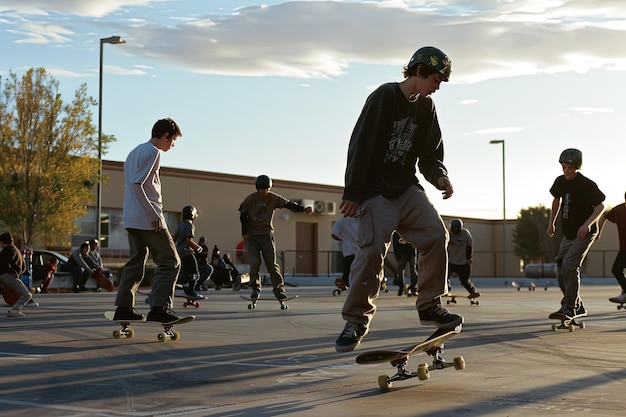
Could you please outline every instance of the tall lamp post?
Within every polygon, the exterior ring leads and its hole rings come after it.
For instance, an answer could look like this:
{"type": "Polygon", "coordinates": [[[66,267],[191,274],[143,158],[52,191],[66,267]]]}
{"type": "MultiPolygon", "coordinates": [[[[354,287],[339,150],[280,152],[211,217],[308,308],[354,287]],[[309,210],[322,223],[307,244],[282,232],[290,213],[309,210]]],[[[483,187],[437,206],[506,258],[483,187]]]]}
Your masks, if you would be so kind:
{"type": "Polygon", "coordinates": [[[503,277],[507,276],[506,275],[506,194],[505,171],[505,142],[504,139],[492,140],[488,143],[493,144],[502,144],[502,204],[503,208],[502,223],[502,263],[503,277]]]}
{"type": "Polygon", "coordinates": [[[100,39],[99,58],[99,88],[98,111],[98,159],[99,163],[97,191],[96,216],[96,238],[101,246],[101,223],[102,201],[102,176],[103,172],[102,163],[102,107],[103,63],[103,46],[105,43],[112,44],[120,44],[126,42],[119,36],[113,36],[100,39]]]}

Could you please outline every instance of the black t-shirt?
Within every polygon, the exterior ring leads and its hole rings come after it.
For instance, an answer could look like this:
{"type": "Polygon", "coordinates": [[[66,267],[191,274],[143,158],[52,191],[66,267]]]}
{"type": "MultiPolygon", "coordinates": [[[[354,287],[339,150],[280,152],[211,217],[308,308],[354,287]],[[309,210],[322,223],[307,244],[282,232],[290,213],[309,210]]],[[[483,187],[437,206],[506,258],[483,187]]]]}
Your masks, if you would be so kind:
{"type": "MultiPolygon", "coordinates": [[[[557,177],[550,190],[553,197],[561,199],[561,204],[560,215],[564,234],[567,239],[575,239],[579,228],[587,220],[594,210],[594,207],[600,204],[605,200],[605,196],[599,189],[595,182],[589,179],[578,172],[576,176],[571,180],[567,180],[564,175],[557,177]]],[[[591,228],[592,233],[598,229],[595,223],[591,228]]]]}

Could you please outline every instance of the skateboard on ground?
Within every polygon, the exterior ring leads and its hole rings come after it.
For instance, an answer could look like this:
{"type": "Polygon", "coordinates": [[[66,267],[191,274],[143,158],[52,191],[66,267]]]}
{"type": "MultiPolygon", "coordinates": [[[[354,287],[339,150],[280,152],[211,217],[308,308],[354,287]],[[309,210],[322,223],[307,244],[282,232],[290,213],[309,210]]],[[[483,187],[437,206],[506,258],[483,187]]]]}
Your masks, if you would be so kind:
{"type": "Polygon", "coordinates": [[[531,282],[527,284],[523,282],[519,283],[515,281],[512,281],[511,283],[512,287],[516,288],[519,292],[521,288],[528,287],[529,292],[530,291],[534,291],[536,287],[536,285],[535,283],[531,281],[531,282]]]}
{"type": "MultiPolygon", "coordinates": [[[[193,306],[199,309],[200,305],[199,301],[207,300],[205,296],[198,296],[196,297],[188,295],[174,292],[176,293],[172,296],[175,298],[181,298],[186,300],[183,303],[183,307],[186,308],[189,306],[193,306]]],[[[151,291],[137,290],[137,293],[147,296],[145,300],[146,305],[150,303],[151,291]]]]}
{"type": "Polygon", "coordinates": [[[552,326],[552,330],[555,331],[562,329],[567,329],[572,333],[576,328],[585,329],[585,322],[575,321],[586,316],[586,314],[578,315],[571,317],[567,316],[562,313],[552,313],[549,315],[549,319],[559,320],[561,321],[561,325],[553,324],[552,326]]]}
{"type": "Polygon", "coordinates": [[[115,311],[106,311],[103,316],[108,320],[118,322],[122,327],[122,329],[113,331],[113,335],[116,339],[123,338],[130,338],[134,336],[134,330],[129,326],[136,324],[157,324],[163,326],[163,331],[157,334],[157,339],[162,342],[170,340],[175,341],[179,339],[180,335],[178,331],[173,330],[174,325],[188,323],[194,320],[196,316],[187,316],[173,322],[168,323],[164,323],[142,320],[114,320],[115,311]]]}
{"type": "Polygon", "coordinates": [[[376,350],[363,353],[357,356],[356,361],[359,364],[375,364],[388,362],[398,370],[394,376],[382,375],[378,376],[378,385],[383,390],[389,390],[392,386],[392,382],[417,377],[421,380],[429,379],[431,370],[444,369],[450,367],[460,370],[465,368],[465,362],[463,357],[455,357],[453,363],[446,362],[441,355],[444,349],[444,342],[461,332],[462,324],[452,329],[438,329],[422,343],[400,350],[376,350]],[[425,363],[419,365],[416,372],[412,372],[407,369],[407,363],[410,356],[418,353],[425,353],[433,357],[433,364],[429,365],[425,363]]]}
{"type": "Polygon", "coordinates": [[[617,304],[617,309],[620,310],[624,308],[625,310],[626,308],[626,303],[622,302],[619,302],[613,301],[609,299],[610,302],[617,304]]]}
{"type": "Polygon", "coordinates": [[[470,300],[471,305],[479,305],[479,301],[474,299],[479,297],[480,296],[474,293],[466,296],[462,295],[446,294],[441,297],[448,298],[450,299],[446,300],[446,304],[457,304],[457,302],[456,298],[466,298],[470,300]]]}
{"type": "Polygon", "coordinates": [[[91,274],[91,276],[97,283],[99,285],[104,288],[109,292],[111,292],[115,289],[113,282],[112,282],[102,273],[98,271],[96,271],[91,274]]]}
{"type": "MultiPolygon", "coordinates": [[[[283,310],[287,310],[289,307],[285,302],[299,297],[299,295],[295,295],[281,300],[274,298],[274,299],[280,303],[280,309],[283,310]]],[[[241,298],[251,302],[252,303],[248,304],[248,309],[254,309],[256,308],[256,304],[259,300],[263,299],[260,297],[255,299],[241,295],[240,296],[241,298]]],[[[263,298],[264,301],[270,298],[263,298]]]]}
{"type": "Polygon", "coordinates": [[[337,277],[334,282],[337,289],[333,290],[333,296],[341,295],[342,291],[346,291],[349,288],[342,279],[342,278],[337,277]]]}

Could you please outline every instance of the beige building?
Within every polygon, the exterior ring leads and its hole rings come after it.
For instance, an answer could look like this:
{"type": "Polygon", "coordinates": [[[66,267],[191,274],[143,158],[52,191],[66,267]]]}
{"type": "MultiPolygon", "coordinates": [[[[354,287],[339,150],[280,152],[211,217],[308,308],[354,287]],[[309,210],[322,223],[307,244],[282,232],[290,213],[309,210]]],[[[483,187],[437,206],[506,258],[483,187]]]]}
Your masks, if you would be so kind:
{"type": "MultiPolygon", "coordinates": [[[[285,197],[313,207],[315,214],[294,213],[286,209],[276,210],[274,217],[276,247],[285,273],[323,275],[339,271],[340,245],[330,237],[333,224],[340,216],[338,208],[344,187],[287,181],[273,178],[272,191],[285,197]]],[[[198,209],[199,218],[195,220],[196,237],[205,236],[210,250],[216,244],[222,252],[230,252],[235,259],[241,254],[238,250],[242,242],[238,208],[244,197],[255,191],[254,177],[173,168],[161,167],[164,206],[170,231],[180,220],[182,207],[192,205],[198,209]]],[[[472,267],[474,276],[503,276],[503,261],[508,277],[523,276],[522,266],[513,251],[512,232],[517,221],[508,219],[506,230],[506,260],[502,252],[502,221],[465,218],[461,217],[465,225],[471,232],[474,239],[474,262],[472,267]]],[[[102,253],[105,260],[123,259],[128,253],[128,244],[126,232],[123,227],[122,211],[124,188],[123,162],[103,161],[104,174],[109,178],[102,191],[102,253]]],[[[610,276],[611,265],[617,252],[617,234],[615,225],[607,223],[602,239],[593,246],[585,266],[585,272],[592,276],[610,276]]],[[[72,246],[76,247],[84,240],[95,237],[95,208],[90,206],[88,214],[78,221],[82,233],[72,237],[72,246]]],[[[447,225],[452,216],[443,216],[447,225]]],[[[546,190],[548,204],[550,199],[546,190]]]]}

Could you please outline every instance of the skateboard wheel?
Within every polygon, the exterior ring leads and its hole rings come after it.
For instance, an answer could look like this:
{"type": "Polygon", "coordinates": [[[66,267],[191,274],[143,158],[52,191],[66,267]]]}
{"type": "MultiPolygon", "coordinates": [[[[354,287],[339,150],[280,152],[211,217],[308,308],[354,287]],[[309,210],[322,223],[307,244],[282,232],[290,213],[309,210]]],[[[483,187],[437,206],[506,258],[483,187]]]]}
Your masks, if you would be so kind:
{"type": "Polygon", "coordinates": [[[113,337],[117,339],[121,338],[122,336],[120,330],[114,330],[113,333],[113,337]]]}
{"type": "Polygon", "coordinates": [[[254,305],[252,304],[248,304],[248,309],[253,309],[254,307],[254,305]]]}
{"type": "Polygon", "coordinates": [[[194,305],[196,308],[199,308],[200,306],[199,302],[195,302],[194,305]]]}
{"type": "Polygon", "coordinates": [[[458,370],[466,369],[465,368],[465,362],[463,357],[455,357],[453,361],[455,369],[458,370]]]}
{"type": "Polygon", "coordinates": [[[556,331],[557,330],[557,326],[556,324],[552,324],[551,329],[552,327],[552,331],[556,331]]]}
{"type": "Polygon", "coordinates": [[[164,332],[160,332],[159,334],[158,332],[157,338],[159,341],[164,342],[167,340],[167,334],[164,332]]]}
{"type": "Polygon", "coordinates": [[[180,333],[177,331],[173,331],[171,339],[173,341],[179,340],[180,336],[180,333]]]}
{"type": "Polygon", "coordinates": [[[284,304],[281,304],[281,310],[287,310],[289,308],[288,305],[284,304]]]}
{"type": "Polygon", "coordinates": [[[575,325],[571,325],[570,323],[569,330],[570,332],[574,332],[576,327],[575,325]]]}
{"type": "Polygon", "coordinates": [[[424,363],[419,365],[417,371],[418,379],[423,381],[429,379],[430,375],[429,374],[429,368],[428,364],[424,363]]]}
{"type": "Polygon", "coordinates": [[[582,329],[584,329],[586,326],[584,322],[580,322],[582,323],[579,323],[579,327],[582,329]]]}
{"type": "Polygon", "coordinates": [[[445,302],[449,305],[451,302],[452,301],[448,300],[445,302]]]}
{"type": "Polygon", "coordinates": [[[379,387],[383,390],[388,390],[392,387],[392,383],[390,382],[388,382],[389,377],[386,375],[380,375],[378,378],[378,383],[379,387]]]}
{"type": "Polygon", "coordinates": [[[134,335],[134,330],[131,328],[127,328],[126,331],[126,337],[128,338],[132,338],[134,335]]]}
{"type": "Polygon", "coordinates": [[[337,290],[334,290],[332,294],[334,295],[332,296],[337,296],[341,293],[337,290]]]}

